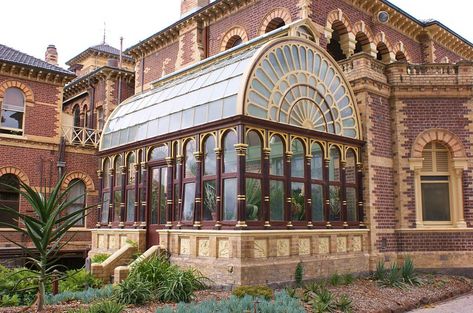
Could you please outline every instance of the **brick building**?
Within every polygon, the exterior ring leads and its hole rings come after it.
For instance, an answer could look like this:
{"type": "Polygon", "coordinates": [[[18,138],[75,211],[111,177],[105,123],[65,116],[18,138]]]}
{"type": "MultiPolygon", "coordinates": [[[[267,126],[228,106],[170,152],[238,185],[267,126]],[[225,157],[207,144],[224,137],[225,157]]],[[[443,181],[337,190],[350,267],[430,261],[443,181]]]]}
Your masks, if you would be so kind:
{"type": "Polygon", "coordinates": [[[126,238],[138,240],[141,251],[158,244],[169,251],[173,262],[197,267],[220,284],[245,284],[291,282],[297,262],[303,262],[305,278],[325,276],[335,272],[368,272],[380,259],[389,262],[412,256],[417,267],[426,268],[471,271],[473,262],[473,177],[471,156],[473,152],[473,45],[437,21],[421,22],[387,1],[327,0],[278,0],[200,1],[182,0],[182,19],[126,50],[135,60],[135,95],[120,105],[106,123],[101,141],[99,228],[92,231],[92,254],[102,251],[125,251],[126,238]]]}

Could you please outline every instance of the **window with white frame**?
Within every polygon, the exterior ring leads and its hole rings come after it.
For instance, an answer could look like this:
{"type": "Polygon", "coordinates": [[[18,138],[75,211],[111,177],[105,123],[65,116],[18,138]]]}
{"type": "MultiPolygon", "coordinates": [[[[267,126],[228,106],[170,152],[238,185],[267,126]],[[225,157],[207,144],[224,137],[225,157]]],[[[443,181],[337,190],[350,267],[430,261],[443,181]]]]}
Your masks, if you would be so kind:
{"type": "Polygon", "coordinates": [[[23,92],[19,89],[14,87],[6,89],[1,106],[0,132],[5,133],[17,135],[21,135],[23,133],[25,105],[25,98],[23,92]]]}

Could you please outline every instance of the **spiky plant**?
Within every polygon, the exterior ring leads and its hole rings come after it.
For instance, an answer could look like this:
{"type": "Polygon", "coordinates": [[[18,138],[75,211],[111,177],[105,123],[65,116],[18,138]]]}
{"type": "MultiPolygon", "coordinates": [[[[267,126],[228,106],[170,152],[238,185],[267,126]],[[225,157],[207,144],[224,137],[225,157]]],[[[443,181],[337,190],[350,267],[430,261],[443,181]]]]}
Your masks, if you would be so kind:
{"type": "Polygon", "coordinates": [[[62,266],[56,264],[59,258],[58,253],[73,237],[66,238],[67,231],[83,218],[88,207],[72,212],[68,212],[68,208],[77,200],[84,196],[80,195],[73,199],[68,199],[69,193],[76,183],[71,184],[64,190],[61,189],[64,178],[63,176],[51,190],[49,194],[45,192],[38,191],[20,181],[19,189],[13,186],[2,184],[6,187],[20,194],[30,205],[33,210],[33,214],[27,215],[8,207],[0,207],[0,213],[6,213],[13,217],[13,222],[0,222],[0,225],[12,228],[23,234],[31,241],[32,247],[28,246],[5,237],[5,239],[19,247],[27,256],[27,261],[31,263],[32,267],[31,273],[36,275],[37,283],[37,290],[36,307],[37,312],[43,311],[44,307],[45,291],[46,283],[52,279],[53,272],[62,266]]]}

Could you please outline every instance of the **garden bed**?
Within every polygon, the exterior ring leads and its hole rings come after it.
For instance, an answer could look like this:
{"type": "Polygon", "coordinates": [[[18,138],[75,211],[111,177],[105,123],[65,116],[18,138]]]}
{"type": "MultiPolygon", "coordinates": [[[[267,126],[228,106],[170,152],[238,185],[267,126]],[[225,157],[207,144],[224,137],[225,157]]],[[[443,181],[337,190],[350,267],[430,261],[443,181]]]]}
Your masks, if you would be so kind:
{"type": "MultiPolygon", "coordinates": [[[[382,287],[376,282],[370,279],[358,279],[347,285],[329,286],[327,288],[333,295],[335,299],[345,294],[351,299],[353,312],[379,313],[390,312],[405,312],[423,305],[437,302],[463,294],[472,290],[472,284],[470,280],[462,277],[441,275],[418,275],[422,283],[417,286],[405,286],[401,288],[387,287],[382,287]]],[[[232,292],[228,291],[223,291],[205,290],[195,292],[195,297],[198,302],[213,300],[217,301],[229,298],[232,292]]],[[[141,306],[130,306],[124,311],[128,313],[155,313],[158,307],[173,306],[169,304],[153,303],[141,306]]],[[[45,312],[52,313],[66,312],[72,309],[87,306],[75,301],[61,305],[54,305],[48,306],[45,312]]],[[[5,313],[13,313],[24,312],[25,307],[13,307],[11,308],[0,308],[0,312],[5,313]]],[[[313,312],[311,305],[304,303],[307,312],[313,312]]],[[[296,289],[296,294],[303,294],[303,288],[296,289]]]]}

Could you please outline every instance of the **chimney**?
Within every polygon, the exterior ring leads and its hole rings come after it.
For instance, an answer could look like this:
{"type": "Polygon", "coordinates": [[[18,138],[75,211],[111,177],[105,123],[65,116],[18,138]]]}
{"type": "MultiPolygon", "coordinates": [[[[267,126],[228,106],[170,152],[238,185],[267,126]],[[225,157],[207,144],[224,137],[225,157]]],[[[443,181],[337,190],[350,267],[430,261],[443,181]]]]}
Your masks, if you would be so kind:
{"type": "Polygon", "coordinates": [[[207,5],[208,5],[210,0],[181,0],[181,17],[183,17],[192,13],[207,5]]]}
{"type": "Polygon", "coordinates": [[[53,65],[58,65],[58,54],[55,45],[48,45],[47,49],[45,53],[45,61],[53,65]]]}

